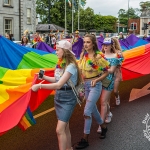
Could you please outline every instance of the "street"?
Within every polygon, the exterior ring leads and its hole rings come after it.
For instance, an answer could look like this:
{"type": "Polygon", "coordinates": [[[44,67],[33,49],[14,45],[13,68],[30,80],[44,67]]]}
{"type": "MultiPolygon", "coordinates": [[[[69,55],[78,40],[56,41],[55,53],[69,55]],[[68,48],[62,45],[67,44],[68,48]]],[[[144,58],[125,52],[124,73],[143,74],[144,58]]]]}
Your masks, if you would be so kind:
{"type": "MultiPolygon", "coordinates": [[[[120,92],[121,102],[120,106],[115,106],[115,102],[113,94],[111,100],[111,111],[113,115],[112,122],[108,126],[108,131],[105,139],[100,139],[96,131],[97,131],[98,126],[93,118],[93,125],[92,123],[91,133],[89,137],[89,147],[85,150],[150,150],[150,141],[145,137],[143,132],[146,128],[146,124],[142,123],[142,122],[147,114],[150,114],[150,94],[138,98],[133,101],[129,102],[130,91],[134,88],[141,89],[150,82],[150,75],[148,75],[137,79],[121,82],[120,88],[120,92]]],[[[0,150],[58,150],[57,137],[55,131],[57,120],[55,113],[53,110],[49,112],[36,118],[37,124],[31,127],[25,131],[20,130],[20,128],[16,127],[9,131],[7,133],[0,137],[0,150]]],[[[70,121],[70,127],[72,138],[72,144],[77,143],[82,138],[84,121],[83,117],[83,113],[84,103],[81,108],[78,104],[70,121]]],[[[34,113],[35,117],[38,114],[51,108],[53,108],[53,101],[52,95],[50,99],[49,97],[34,113]]],[[[99,100],[97,104],[99,107],[99,100]]],[[[150,124],[148,121],[147,124],[150,124]]]]}

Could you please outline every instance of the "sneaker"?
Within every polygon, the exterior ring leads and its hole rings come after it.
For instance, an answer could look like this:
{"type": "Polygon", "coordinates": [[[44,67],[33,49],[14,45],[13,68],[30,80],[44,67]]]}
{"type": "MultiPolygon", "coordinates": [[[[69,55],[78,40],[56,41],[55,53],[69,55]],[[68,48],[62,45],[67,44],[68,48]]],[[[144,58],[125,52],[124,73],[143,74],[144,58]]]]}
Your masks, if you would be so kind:
{"type": "Polygon", "coordinates": [[[87,142],[86,140],[82,138],[80,142],[78,142],[78,144],[74,147],[77,149],[83,149],[89,146],[88,140],[87,142]]]}
{"type": "Polygon", "coordinates": [[[119,95],[117,99],[115,96],[116,101],[116,105],[120,105],[120,97],[119,95]]]}
{"type": "Polygon", "coordinates": [[[113,115],[110,111],[109,113],[106,117],[105,119],[105,123],[110,123],[113,115]]]}
{"type": "Polygon", "coordinates": [[[97,130],[97,133],[101,133],[102,132],[101,127],[100,125],[97,130]]]}
{"type": "Polygon", "coordinates": [[[100,139],[105,139],[106,137],[107,129],[108,131],[107,126],[106,128],[102,128],[102,133],[101,131],[100,139]]]}

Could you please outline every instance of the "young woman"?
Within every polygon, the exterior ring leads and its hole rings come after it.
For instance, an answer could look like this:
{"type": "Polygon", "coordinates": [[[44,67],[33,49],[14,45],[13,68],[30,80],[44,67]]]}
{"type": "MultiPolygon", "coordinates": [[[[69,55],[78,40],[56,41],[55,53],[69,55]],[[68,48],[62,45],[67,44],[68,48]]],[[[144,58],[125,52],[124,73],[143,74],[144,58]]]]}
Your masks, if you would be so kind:
{"type": "Polygon", "coordinates": [[[21,40],[21,45],[23,46],[27,46],[28,42],[28,38],[25,36],[23,36],[21,40]]]}
{"type": "MultiPolygon", "coordinates": [[[[122,78],[121,65],[122,62],[120,62],[120,63],[117,67],[114,74],[115,78],[114,85],[114,92],[116,103],[116,105],[120,105],[120,98],[118,89],[119,87],[120,81],[122,81],[122,78]]],[[[114,42],[113,41],[113,45],[116,51],[117,55],[121,58],[123,58],[122,52],[119,42],[116,38],[112,38],[114,42]]]]}
{"type": "Polygon", "coordinates": [[[67,83],[67,82],[70,78],[71,80],[74,84],[74,85],[78,85],[81,81],[81,77],[74,53],[72,51],[72,45],[70,42],[66,41],[59,41],[56,46],[57,47],[56,52],[57,55],[59,60],[55,71],[55,77],[50,77],[43,75],[43,79],[48,81],[52,83],[50,84],[37,84],[32,86],[32,90],[35,91],[39,89],[55,89],[56,91],[54,102],[55,102],[55,107],[56,113],[58,120],[56,131],[58,139],[59,147],[60,150],[72,150],[71,145],[71,136],[69,126],[69,120],[73,112],[75,106],[77,102],[77,100],[72,89],[67,83]]]}
{"type": "Polygon", "coordinates": [[[84,49],[82,53],[81,54],[79,62],[79,67],[81,70],[83,78],[84,76],[85,94],[86,102],[84,110],[84,117],[85,121],[84,126],[84,133],[83,137],[80,142],[76,145],[76,149],[82,149],[87,147],[88,145],[89,147],[88,139],[90,132],[92,121],[92,116],[96,119],[97,123],[102,127],[102,132],[100,138],[103,139],[105,138],[107,130],[107,128],[104,122],[104,120],[102,120],[99,112],[97,108],[96,102],[97,102],[100,96],[102,88],[102,83],[99,81],[105,78],[108,74],[107,70],[109,67],[109,62],[106,61],[102,56],[103,56],[101,52],[99,51],[98,50],[96,39],[96,37],[92,35],[88,34],[84,36],[84,49]]]}
{"type": "Polygon", "coordinates": [[[12,39],[11,34],[6,33],[5,36],[6,38],[12,41],[12,39]]]}
{"type": "MultiPolygon", "coordinates": [[[[103,120],[107,123],[111,121],[112,113],[110,112],[110,108],[109,104],[111,93],[114,87],[114,80],[115,78],[114,73],[117,67],[120,63],[123,60],[120,58],[118,58],[116,51],[114,45],[113,47],[114,40],[110,38],[105,38],[107,39],[104,39],[102,48],[102,52],[103,52],[106,59],[106,60],[110,62],[110,66],[111,66],[108,70],[109,74],[106,78],[109,80],[111,80],[110,85],[107,87],[103,87],[102,92],[100,99],[101,112],[101,116],[103,120]]],[[[101,132],[101,128],[100,125],[97,131],[97,132],[101,132]]]]}

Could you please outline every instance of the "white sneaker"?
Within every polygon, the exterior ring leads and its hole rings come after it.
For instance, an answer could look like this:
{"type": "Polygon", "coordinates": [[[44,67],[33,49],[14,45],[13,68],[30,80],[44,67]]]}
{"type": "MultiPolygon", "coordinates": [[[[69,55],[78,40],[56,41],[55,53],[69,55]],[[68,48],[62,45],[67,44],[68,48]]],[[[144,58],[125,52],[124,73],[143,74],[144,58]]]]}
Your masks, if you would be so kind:
{"type": "Polygon", "coordinates": [[[120,98],[119,95],[117,99],[115,96],[116,101],[116,105],[120,105],[120,98]]]}
{"type": "Polygon", "coordinates": [[[101,133],[101,131],[102,133],[101,126],[99,126],[97,132],[97,133],[101,133]]]}
{"type": "Polygon", "coordinates": [[[110,123],[113,115],[111,112],[106,116],[105,121],[105,123],[110,123]]]}

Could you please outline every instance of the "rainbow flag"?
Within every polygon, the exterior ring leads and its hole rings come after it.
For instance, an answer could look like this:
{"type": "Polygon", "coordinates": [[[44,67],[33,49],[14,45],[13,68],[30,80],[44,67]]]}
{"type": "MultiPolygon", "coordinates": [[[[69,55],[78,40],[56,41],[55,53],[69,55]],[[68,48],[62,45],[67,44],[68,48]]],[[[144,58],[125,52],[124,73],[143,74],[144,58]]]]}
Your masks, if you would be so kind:
{"type": "Polygon", "coordinates": [[[18,125],[22,130],[25,130],[36,123],[36,122],[29,107],[28,107],[25,114],[24,115],[21,119],[18,125]]]}
{"type": "MultiPolygon", "coordinates": [[[[26,117],[26,113],[30,107],[31,112],[37,109],[46,98],[50,94],[54,94],[52,90],[47,90],[41,89],[36,92],[31,91],[31,86],[42,81],[38,79],[37,74],[40,68],[46,69],[45,74],[49,76],[54,76],[54,69],[57,62],[57,56],[48,52],[30,48],[24,47],[14,43],[1,36],[0,37],[0,135],[6,132],[11,129],[17,125],[22,125],[23,129],[27,129],[33,123],[26,125],[22,123],[27,119],[26,117]]],[[[150,44],[146,44],[139,47],[134,48],[128,51],[123,52],[124,57],[125,59],[122,65],[123,80],[128,80],[136,78],[145,75],[150,74],[150,44]]],[[[82,42],[79,47],[76,42],[76,47],[78,50],[78,47],[82,48],[82,42]]],[[[78,57],[79,54],[77,50],[74,50],[78,57]]],[[[49,82],[45,81],[42,83],[45,84],[49,82]]],[[[33,122],[32,114],[30,117],[33,122]]]]}
{"type": "Polygon", "coordinates": [[[1,36],[0,37],[0,134],[4,133],[12,128],[18,124],[27,110],[28,107],[30,106],[31,111],[34,111],[44,100],[49,94],[53,92],[52,90],[47,91],[43,92],[45,93],[43,98],[41,98],[40,93],[42,92],[39,92],[39,97],[36,98],[36,94],[33,93],[30,88],[31,88],[32,84],[41,82],[37,79],[37,77],[36,73],[38,73],[40,68],[47,70],[49,70],[45,73],[51,76],[54,76],[54,68],[56,64],[57,60],[57,56],[53,54],[46,52],[34,49],[21,46],[12,42],[1,36]]]}

